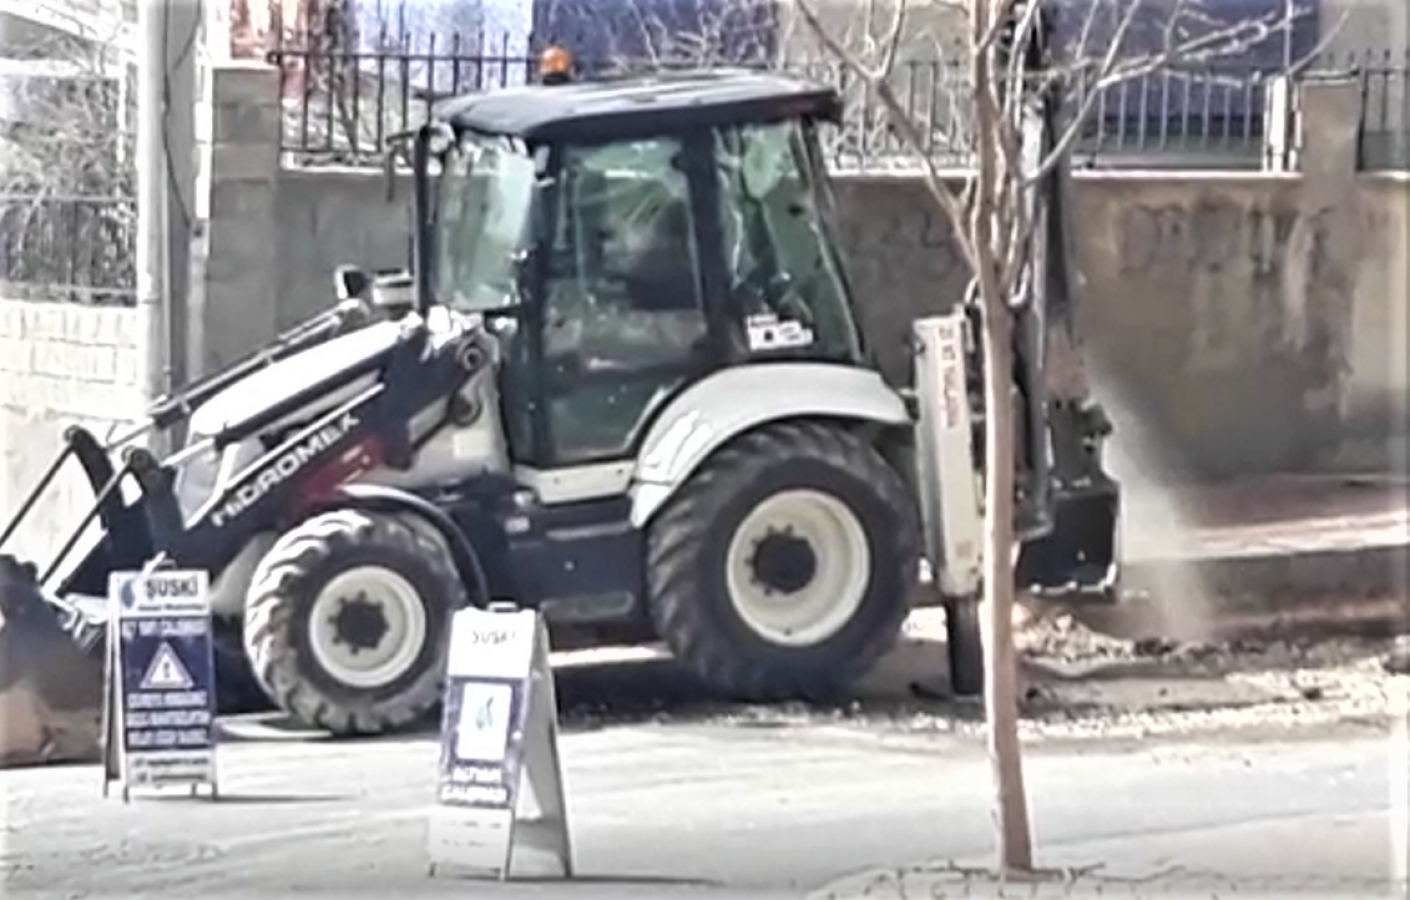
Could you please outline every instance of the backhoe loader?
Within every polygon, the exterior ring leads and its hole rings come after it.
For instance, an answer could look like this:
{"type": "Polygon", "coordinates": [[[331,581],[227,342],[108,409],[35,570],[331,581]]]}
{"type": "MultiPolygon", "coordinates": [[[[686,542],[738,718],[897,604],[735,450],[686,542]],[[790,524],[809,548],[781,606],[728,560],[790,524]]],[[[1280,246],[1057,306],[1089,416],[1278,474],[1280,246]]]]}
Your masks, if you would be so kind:
{"type": "MultiPolygon", "coordinates": [[[[770,71],[717,70],[582,81],[558,69],[545,83],[452,99],[398,145],[413,171],[414,257],[407,273],[335,272],[338,305],[245,359],[154,405],[145,428],[185,427],[185,445],[166,459],[70,428],[59,464],[77,460],[97,496],[92,513],[46,568],[5,563],[5,652],[35,668],[6,677],[6,687],[45,691],[68,680],[96,708],[108,575],[153,561],[210,572],[222,708],[262,701],[337,736],[400,730],[426,718],[439,699],[449,617],[465,605],[507,599],[542,610],[555,633],[606,643],[662,640],[685,669],[722,695],[745,700],[838,697],[894,643],[929,567],[928,601],[946,604],[955,689],[980,690],[978,527],[984,474],[979,311],[962,297],[936,299],[937,317],[917,326],[925,348],[914,387],[887,384],[858,330],[855,298],[838,244],[819,134],[842,116],[837,91],[770,71]],[[63,629],[78,650],[36,659],[31,637],[63,629]]],[[[1021,589],[1109,600],[1114,595],[1119,487],[1101,468],[1108,425],[1082,379],[1049,375],[1080,370],[1063,216],[1066,173],[1058,166],[1028,197],[1039,227],[1025,295],[1014,298],[1021,550],[1015,567],[1021,589]]],[[[1051,148],[1057,97],[1034,96],[1024,139],[1051,148]]],[[[85,753],[50,742],[49,758],[85,753]]]]}

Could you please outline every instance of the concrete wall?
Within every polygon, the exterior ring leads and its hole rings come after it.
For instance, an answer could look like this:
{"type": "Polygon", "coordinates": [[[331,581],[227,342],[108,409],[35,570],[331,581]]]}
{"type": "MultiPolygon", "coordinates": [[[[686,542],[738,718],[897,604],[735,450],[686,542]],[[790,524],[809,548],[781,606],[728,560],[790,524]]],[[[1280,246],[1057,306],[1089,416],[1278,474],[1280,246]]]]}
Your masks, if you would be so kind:
{"type": "Polygon", "coordinates": [[[1203,180],[1149,178],[1136,188],[1113,180],[1093,183],[1080,199],[1079,216],[1084,225],[1083,262],[1092,299],[1090,333],[1108,373],[1127,393],[1129,403],[1159,425],[1178,452],[1175,464],[1198,459],[1200,468],[1237,472],[1390,464],[1386,436],[1404,432],[1406,334],[1407,182],[1367,175],[1338,205],[1307,204],[1296,178],[1203,180]]]}
{"type": "MultiPolygon", "coordinates": [[[[103,438],[110,427],[134,421],[143,407],[138,383],[139,343],[134,309],[91,309],[71,305],[0,299],[0,442],[4,477],[0,479],[0,515],[11,516],[60,449],[63,430],[70,424],[82,424],[103,438]]],[[[29,558],[43,557],[57,547],[92,503],[93,495],[75,464],[70,464],[14,539],[2,549],[29,558]]]]}
{"type": "MultiPolygon", "coordinates": [[[[1139,423],[1169,470],[1187,477],[1384,467],[1404,441],[1408,197],[1406,177],[1355,173],[1355,114],[1343,102],[1356,91],[1333,85],[1302,103],[1311,121],[1298,151],[1302,174],[1090,172],[1078,175],[1075,200],[1085,321],[1106,397],[1139,423]]],[[[248,67],[221,75],[237,102],[217,106],[215,159],[226,159],[212,192],[205,354],[207,365],[227,360],[331,302],[331,269],[341,262],[393,268],[407,260],[407,184],[391,202],[380,173],[354,170],[280,170],[273,148],[278,118],[249,105],[257,97],[273,98],[271,73],[248,67]]],[[[912,176],[840,179],[841,226],[868,333],[892,374],[903,375],[908,362],[902,340],[914,315],[949,305],[965,283],[942,219],[912,176]]]]}
{"type": "MultiPolygon", "coordinates": [[[[1385,466],[1405,433],[1407,291],[1410,183],[1403,175],[1361,175],[1345,204],[1307,206],[1298,176],[1191,173],[1092,173],[1077,178],[1074,221],[1078,223],[1083,322],[1105,398],[1120,411],[1139,412],[1148,443],[1164,451],[1166,466],[1194,477],[1385,466]]],[[[894,375],[906,364],[901,348],[911,317],[942,307],[964,286],[965,272],[949,242],[947,224],[909,178],[850,179],[839,187],[858,296],[878,299],[864,309],[868,331],[894,375]]]]}

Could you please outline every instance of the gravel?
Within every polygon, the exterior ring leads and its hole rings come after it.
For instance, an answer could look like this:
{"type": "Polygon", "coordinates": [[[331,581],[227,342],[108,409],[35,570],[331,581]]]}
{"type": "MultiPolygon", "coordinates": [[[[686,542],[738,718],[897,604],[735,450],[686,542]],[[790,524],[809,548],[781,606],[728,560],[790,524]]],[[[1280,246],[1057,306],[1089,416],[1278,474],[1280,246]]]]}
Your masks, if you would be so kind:
{"type": "Polygon", "coordinates": [[[1036,738],[1083,737],[1125,737],[1264,729],[1285,730],[1337,723],[1382,728],[1404,710],[1410,679],[1385,669],[1386,641],[1359,639],[1288,640],[1181,643],[1157,640],[1118,640],[1094,633],[1065,618],[1028,630],[1020,640],[1029,681],[1024,734],[1036,738]]]}
{"type": "MultiPolygon", "coordinates": [[[[1396,714],[1404,715],[1410,693],[1410,676],[1394,674],[1386,668],[1388,641],[1357,638],[1310,640],[1245,640],[1211,643],[1116,639],[1093,631],[1067,617],[1059,617],[1025,625],[1018,636],[1025,686],[1020,727],[1026,741],[1114,740],[1227,734],[1240,740],[1259,732],[1282,736],[1304,730],[1324,734],[1329,728],[1384,730],[1396,714]]],[[[984,729],[982,704],[976,699],[954,697],[946,680],[945,646],[932,636],[944,632],[938,613],[919,615],[900,644],[853,696],[827,704],[737,704],[713,697],[663,659],[625,664],[601,663],[560,672],[565,728],[596,728],[624,722],[706,722],[746,728],[795,728],[829,726],[888,739],[913,740],[935,735],[982,737],[984,729]]]]}

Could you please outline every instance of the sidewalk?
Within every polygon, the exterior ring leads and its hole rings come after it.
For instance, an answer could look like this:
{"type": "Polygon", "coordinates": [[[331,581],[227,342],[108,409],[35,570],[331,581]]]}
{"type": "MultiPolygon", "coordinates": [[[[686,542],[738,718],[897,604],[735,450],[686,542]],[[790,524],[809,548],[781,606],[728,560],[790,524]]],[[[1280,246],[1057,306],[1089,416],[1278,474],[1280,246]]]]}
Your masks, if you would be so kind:
{"type": "Polygon", "coordinates": [[[1277,476],[1159,492],[1141,487],[1128,489],[1125,498],[1125,551],[1129,560],[1239,557],[1382,546],[1404,547],[1410,543],[1410,481],[1388,478],[1344,478],[1301,476],[1277,476]]]}
{"type": "Polygon", "coordinates": [[[1036,845],[1038,866],[1070,872],[1070,881],[1060,876],[1028,883],[1002,883],[982,873],[994,860],[982,858],[918,866],[908,871],[863,873],[813,893],[808,900],[902,900],[906,898],[1127,898],[1184,897],[1214,898],[1231,894],[1243,897],[1284,897],[1305,894],[1339,898],[1405,896],[1404,874],[1383,870],[1391,839],[1392,815],[1386,812],[1349,815],[1302,816],[1171,832],[1161,831],[1103,840],[1036,845]]]}
{"type": "Polygon", "coordinates": [[[1195,594],[1204,618],[1218,623],[1220,633],[1233,635],[1246,631],[1329,629],[1358,631],[1404,629],[1410,620],[1405,573],[1410,562],[1410,490],[1405,479],[1282,476],[1181,490],[1165,495],[1133,490],[1128,499],[1124,533],[1126,616],[1138,616],[1143,604],[1168,610],[1182,601],[1178,594],[1195,594]]]}
{"type": "MultiPolygon", "coordinates": [[[[1157,712],[1180,708],[1233,709],[1229,719],[1257,721],[1269,708],[1286,717],[1317,716],[1334,719],[1383,709],[1386,673],[1376,662],[1386,632],[1410,633],[1405,574],[1410,555],[1410,509],[1402,482],[1349,483],[1332,479],[1280,478],[1179,492],[1178,502],[1133,492],[1126,511],[1122,602],[1113,605],[1056,603],[1027,598],[1019,638],[1030,667],[1026,675],[1056,702],[1133,717],[1131,728],[1165,727],[1157,712]]],[[[912,613],[903,639],[863,683],[867,696],[902,696],[916,684],[939,696],[949,689],[943,611],[923,608],[912,613]]]]}

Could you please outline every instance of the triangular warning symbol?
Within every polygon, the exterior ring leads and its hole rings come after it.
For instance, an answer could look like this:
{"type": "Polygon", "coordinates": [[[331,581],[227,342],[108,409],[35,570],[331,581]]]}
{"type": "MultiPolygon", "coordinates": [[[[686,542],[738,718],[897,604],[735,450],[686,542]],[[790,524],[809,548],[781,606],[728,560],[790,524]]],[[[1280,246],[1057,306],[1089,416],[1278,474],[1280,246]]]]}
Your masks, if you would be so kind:
{"type": "Polygon", "coordinates": [[[140,686],[141,690],[188,690],[193,686],[193,682],[187,670],[169,644],[163,642],[159,647],[144,675],[140,686]]]}

